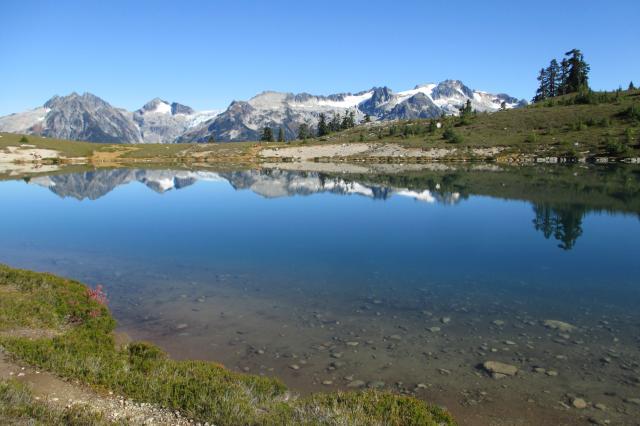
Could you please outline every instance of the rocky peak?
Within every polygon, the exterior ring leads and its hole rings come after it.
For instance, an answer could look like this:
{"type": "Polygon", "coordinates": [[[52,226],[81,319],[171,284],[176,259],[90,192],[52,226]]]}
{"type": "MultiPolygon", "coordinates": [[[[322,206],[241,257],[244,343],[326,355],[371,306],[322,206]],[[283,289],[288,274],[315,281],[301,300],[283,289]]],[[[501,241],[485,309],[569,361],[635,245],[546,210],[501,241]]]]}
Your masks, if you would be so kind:
{"type": "Polygon", "coordinates": [[[181,114],[190,115],[195,113],[195,109],[194,111],[191,107],[175,102],[174,101],[171,105],[171,113],[172,115],[181,114]]]}
{"type": "Polygon", "coordinates": [[[474,94],[473,90],[464,85],[461,81],[457,80],[445,80],[437,85],[433,90],[432,95],[432,99],[448,98],[452,98],[464,96],[468,98],[473,98],[474,94]]]}

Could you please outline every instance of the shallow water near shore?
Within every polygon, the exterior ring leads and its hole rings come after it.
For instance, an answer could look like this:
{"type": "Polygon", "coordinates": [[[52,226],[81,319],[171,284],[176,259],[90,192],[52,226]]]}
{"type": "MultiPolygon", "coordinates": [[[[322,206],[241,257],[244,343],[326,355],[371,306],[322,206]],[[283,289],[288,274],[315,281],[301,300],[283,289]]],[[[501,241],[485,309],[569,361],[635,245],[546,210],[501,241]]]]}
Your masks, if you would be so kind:
{"type": "Polygon", "coordinates": [[[417,171],[409,175],[366,175],[268,170],[217,173],[213,171],[103,170],[1,181],[0,262],[36,270],[53,272],[107,288],[111,308],[122,329],[136,339],[154,341],[176,358],[215,360],[240,371],[278,376],[298,392],[376,387],[414,395],[446,406],[465,424],[580,424],[585,421],[633,424],[640,414],[640,261],[640,174],[633,168],[570,167],[541,169],[445,169],[417,171]],[[487,371],[485,361],[499,361],[519,369],[514,376],[487,371]]]}

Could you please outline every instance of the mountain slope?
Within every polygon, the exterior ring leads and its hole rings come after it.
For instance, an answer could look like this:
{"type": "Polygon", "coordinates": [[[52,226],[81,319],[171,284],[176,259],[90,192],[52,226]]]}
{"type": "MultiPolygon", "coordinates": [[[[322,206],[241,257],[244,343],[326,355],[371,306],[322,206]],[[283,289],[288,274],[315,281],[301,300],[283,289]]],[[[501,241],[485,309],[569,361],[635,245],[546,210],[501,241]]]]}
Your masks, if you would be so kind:
{"type": "Polygon", "coordinates": [[[219,114],[217,110],[196,112],[192,108],[175,102],[170,103],[159,98],[155,98],[133,113],[133,119],[140,128],[145,143],[172,143],[180,136],[190,129],[199,125],[203,122],[207,121],[219,114]]]}
{"type": "Polygon", "coordinates": [[[0,131],[34,134],[54,138],[101,142],[124,143],[142,143],[142,136],[138,127],[126,111],[115,108],[97,96],[87,93],[80,95],[73,93],[65,97],[56,96],[47,101],[42,107],[23,113],[15,114],[0,118],[0,131]]]}

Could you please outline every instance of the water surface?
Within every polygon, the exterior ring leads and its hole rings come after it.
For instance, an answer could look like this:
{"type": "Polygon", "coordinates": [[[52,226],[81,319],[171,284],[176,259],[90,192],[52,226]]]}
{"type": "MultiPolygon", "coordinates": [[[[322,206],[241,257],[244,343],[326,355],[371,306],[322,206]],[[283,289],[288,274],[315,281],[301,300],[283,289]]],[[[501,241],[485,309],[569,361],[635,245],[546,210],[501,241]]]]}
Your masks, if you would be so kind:
{"type": "Polygon", "coordinates": [[[636,168],[561,168],[419,171],[403,175],[366,175],[309,173],[272,170],[216,173],[211,171],[105,170],[0,181],[0,261],[15,266],[60,273],[94,285],[104,284],[120,327],[134,337],[154,341],[176,358],[212,359],[238,370],[279,376],[299,392],[366,386],[393,389],[447,405],[458,416],[475,424],[491,424],[491,418],[561,419],[570,423],[586,416],[631,424],[640,411],[633,401],[640,393],[639,319],[640,179],[636,168]],[[518,366],[518,376],[495,380],[478,365],[490,359],[518,366]],[[575,395],[608,406],[607,410],[566,408],[575,395]],[[549,319],[569,323],[576,328],[569,332],[544,327],[549,319]]]}

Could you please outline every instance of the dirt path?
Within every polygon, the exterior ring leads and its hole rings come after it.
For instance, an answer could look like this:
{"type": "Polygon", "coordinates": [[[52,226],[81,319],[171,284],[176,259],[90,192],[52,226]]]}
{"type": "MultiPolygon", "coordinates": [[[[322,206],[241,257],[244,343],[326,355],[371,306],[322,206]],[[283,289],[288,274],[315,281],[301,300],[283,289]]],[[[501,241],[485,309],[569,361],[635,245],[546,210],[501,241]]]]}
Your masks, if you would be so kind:
{"type": "Polygon", "coordinates": [[[193,423],[169,410],[147,403],[137,403],[112,394],[102,395],[91,389],[78,383],[68,382],[50,373],[26,366],[21,365],[11,360],[9,356],[0,349],[0,381],[13,379],[28,385],[36,399],[47,403],[53,408],[61,410],[76,405],[81,405],[101,414],[109,421],[124,421],[136,425],[188,425],[193,423]]]}

